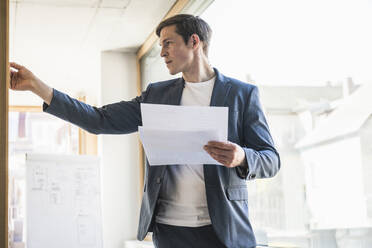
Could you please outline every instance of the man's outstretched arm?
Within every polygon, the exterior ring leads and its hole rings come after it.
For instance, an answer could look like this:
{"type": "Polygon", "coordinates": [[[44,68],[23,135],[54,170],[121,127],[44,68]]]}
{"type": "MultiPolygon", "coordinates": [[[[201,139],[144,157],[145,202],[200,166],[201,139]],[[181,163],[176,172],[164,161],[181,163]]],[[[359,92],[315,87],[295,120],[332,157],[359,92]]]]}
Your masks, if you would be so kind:
{"type": "Polygon", "coordinates": [[[39,96],[44,100],[43,111],[47,112],[72,123],[94,134],[124,134],[137,131],[141,124],[140,105],[145,94],[130,101],[123,101],[116,103],[106,105],[100,108],[94,107],[72,98],[65,94],[48,86],[39,79],[30,71],[26,67],[11,62],[11,89],[16,90],[29,90],[39,96]]]}

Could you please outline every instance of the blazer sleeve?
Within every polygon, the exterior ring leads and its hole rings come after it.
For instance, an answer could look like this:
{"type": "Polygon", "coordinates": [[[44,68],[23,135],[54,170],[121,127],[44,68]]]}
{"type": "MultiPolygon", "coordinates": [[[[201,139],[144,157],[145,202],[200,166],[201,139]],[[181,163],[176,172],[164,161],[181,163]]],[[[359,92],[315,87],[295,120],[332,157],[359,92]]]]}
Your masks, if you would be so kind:
{"type": "Polygon", "coordinates": [[[72,123],[93,134],[125,134],[135,132],[138,130],[138,126],[142,125],[140,106],[147,94],[149,90],[150,86],[146,90],[142,95],[135,98],[130,101],[123,101],[103,106],[99,108],[86,104],[71,97],[53,88],[53,97],[50,104],[51,105],[43,104],[43,111],[51,114],[57,117],[72,123]]]}
{"type": "Polygon", "coordinates": [[[265,178],[272,177],[280,170],[280,158],[278,153],[274,146],[274,143],[270,133],[269,128],[260,103],[258,88],[254,85],[253,88],[250,92],[249,97],[248,104],[244,110],[243,119],[243,129],[244,149],[246,157],[244,165],[237,167],[237,171],[239,176],[245,179],[251,180],[255,178],[265,178]]]}

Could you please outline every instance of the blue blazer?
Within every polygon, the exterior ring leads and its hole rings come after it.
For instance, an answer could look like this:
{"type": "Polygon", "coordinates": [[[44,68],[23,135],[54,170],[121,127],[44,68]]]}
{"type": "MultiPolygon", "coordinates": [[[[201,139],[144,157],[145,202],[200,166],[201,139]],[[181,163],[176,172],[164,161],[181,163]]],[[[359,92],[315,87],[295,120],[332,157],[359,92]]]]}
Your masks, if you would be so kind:
{"type": "MultiPolygon", "coordinates": [[[[229,168],[211,164],[204,164],[204,176],[209,213],[213,227],[217,235],[226,246],[237,248],[255,247],[256,243],[254,235],[248,216],[248,195],[246,180],[251,180],[255,178],[266,178],[274,176],[280,168],[280,160],[279,155],[274,146],[264,114],[260,105],[257,87],[223,75],[215,68],[216,79],[211,98],[210,106],[225,106],[229,107],[228,116],[228,140],[238,144],[244,149],[248,168],[244,167],[229,168]]],[[[141,95],[129,101],[123,101],[107,105],[100,108],[90,106],[53,89],[53,97],[50,106],[44,103],[43,110],[65,120],[75,124],[88,131],[95,134],[124,134],[136,132],[142,124],[140,107],[140,103],[148,103],[176,105],[180,104],[184,83],[182,78],[150,84],[141,95]]],[[[155,210],[160,188],[164,177],[167,172],[167,166],[150,166],[146,160],[146,168],[144,182],[144,191],[140,213],[140,217],[137,238],[142,241],[147,233],[152,230],[155,210]]]]}

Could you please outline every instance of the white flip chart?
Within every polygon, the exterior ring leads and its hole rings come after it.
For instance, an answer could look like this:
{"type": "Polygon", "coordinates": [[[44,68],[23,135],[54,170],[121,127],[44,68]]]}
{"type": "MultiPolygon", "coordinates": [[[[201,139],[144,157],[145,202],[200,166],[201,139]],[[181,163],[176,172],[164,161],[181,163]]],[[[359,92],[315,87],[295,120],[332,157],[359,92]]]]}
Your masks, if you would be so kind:
{"type": "Polygon", "coordinates": [[[27,192],[26,199],[27,248],[33,248],[103,248],[102,231],[100,181],[99,161],[97,157],[92,156],[37,154],[26,154],[26,168],[27,172],[26,183],[27,192]]]}

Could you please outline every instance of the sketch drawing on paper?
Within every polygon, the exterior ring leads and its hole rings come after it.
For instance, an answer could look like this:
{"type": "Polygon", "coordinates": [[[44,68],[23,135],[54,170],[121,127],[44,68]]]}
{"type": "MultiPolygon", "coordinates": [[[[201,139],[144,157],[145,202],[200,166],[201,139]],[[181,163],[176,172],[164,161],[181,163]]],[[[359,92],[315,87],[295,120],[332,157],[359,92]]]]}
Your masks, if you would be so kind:
{"type": "Polygon", "coordinates": [[[65,155],[52,155],[28,154],[26,159],[27,177],[27,205],[27,248],[63,248],[67,247],[74,248],[102,248],[102,229],[100,193],[100,184],[99,161],[97,157],[91,156],[65,155]]]}

